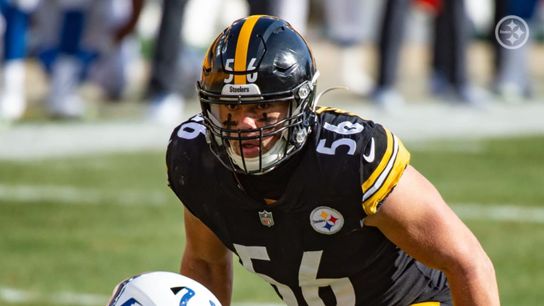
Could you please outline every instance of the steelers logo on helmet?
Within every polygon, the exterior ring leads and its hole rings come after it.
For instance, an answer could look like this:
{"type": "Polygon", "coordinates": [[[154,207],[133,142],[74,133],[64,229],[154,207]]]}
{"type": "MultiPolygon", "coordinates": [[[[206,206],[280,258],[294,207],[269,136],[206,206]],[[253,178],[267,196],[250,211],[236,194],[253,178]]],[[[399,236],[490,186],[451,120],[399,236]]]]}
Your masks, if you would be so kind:
{"type": "Polygon", "coordinates": [[[157,271],[133,276],[121,282],[115,287],[111,298],[107,305],[110,306],[177,306],[181,305],[190,306],[222,306],[218,300],[206,287],[192,279],[176,273],[157,271]]]}
{"type": "Polygon", "coordinates": [[[304,39],[285,21],[273,16],[257,15],[237,20],[220,34],[211,45],[204,59],[201,77],[197,85],[210,146],[212,151],[222,164],[235,172],[247,174],[263,174],[273,169],[286,160],[301,148],[305,142],[313,124],[312,106],[315,96],[317,73],[311,51],[304,39]]]}

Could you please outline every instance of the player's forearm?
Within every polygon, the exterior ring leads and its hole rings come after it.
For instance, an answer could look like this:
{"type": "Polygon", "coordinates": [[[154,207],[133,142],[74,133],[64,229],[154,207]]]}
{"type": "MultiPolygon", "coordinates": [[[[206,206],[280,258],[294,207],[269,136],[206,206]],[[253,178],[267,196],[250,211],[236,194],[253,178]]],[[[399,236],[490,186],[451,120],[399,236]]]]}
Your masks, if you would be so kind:
{"type": "Polygon", "coordinates": [[[455,306],[496,306],[500,305],[497,283],[494,269],[490,260],[485,255],[485,258],[475,262],[470,265],[455,271],[445,271],[447,276],[453,299],[455,306]]]}
{"type": "Polygon", "coordinates": [[[187,276],[196,280],[208,288],[221,302],[223,306],[228,306],[230,304],[232,293],[232,265],[231,261],[226,261],[218,263],[209,263],[205,261],[184,257],[182,261],[180,270],[181,274],[187,276]]]}

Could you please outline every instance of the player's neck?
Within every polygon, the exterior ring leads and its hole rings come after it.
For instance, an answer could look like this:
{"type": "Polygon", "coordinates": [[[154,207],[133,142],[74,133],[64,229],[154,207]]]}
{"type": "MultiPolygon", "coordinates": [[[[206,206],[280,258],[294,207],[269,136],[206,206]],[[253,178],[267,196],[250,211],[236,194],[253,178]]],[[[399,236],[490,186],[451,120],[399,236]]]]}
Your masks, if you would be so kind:
{"type": "Polygon", "coordinates": [[[261,175],[242,175],[239,177],[246,193],[258,201],[262,201],[267,205],[274,205],[281,197],[284,193],[294,171],[298,167],[302,155],[300,151],[288,160],[280,165],[275,169],[268,173],[261,175]]]}

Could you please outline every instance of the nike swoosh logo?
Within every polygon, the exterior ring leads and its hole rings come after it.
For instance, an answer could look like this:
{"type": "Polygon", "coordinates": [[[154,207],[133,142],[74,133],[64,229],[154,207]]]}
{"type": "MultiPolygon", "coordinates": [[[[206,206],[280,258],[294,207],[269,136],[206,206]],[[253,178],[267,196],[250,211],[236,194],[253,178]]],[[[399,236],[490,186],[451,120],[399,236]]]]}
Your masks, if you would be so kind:
{"type": "Polygon", "coordinates": [[[372,136],[370,146],[370,151],[368,154],[368,155],[363,154],[363,158],[369,163],[372,163],[375,159],[375,142],[373,137],[372,136]]]}

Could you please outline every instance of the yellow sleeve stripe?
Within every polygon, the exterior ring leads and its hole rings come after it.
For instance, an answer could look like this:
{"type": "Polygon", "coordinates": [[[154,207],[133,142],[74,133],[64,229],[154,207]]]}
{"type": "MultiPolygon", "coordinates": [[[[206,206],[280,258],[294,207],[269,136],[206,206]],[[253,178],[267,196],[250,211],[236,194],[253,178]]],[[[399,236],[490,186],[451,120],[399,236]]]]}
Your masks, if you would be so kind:
{"type": "Polygon", "coordinates": [[[363,191],[363,208],[367,215],[371,215],[377,212],[378,205],[389,193],[396,185],[409,162],[410,158],[410,154],[399,139],[395,136],[393,136],[393,153],[384,170],[380,174],[374,184],[368,189],[363,191]]]}
{"type": "Polygon", "coordinates": [[[386,166],[389,162],[393,153],[394,146],[393,145],[393,135],[389,130],[385,129],[387,138],[387,146],[384,154],[379,164],[375,170],[370,176],[369,178],[365,180],[362,186],[363,192],[367,192],[375,182],[378,177],[383,171],[386,166]]]}
{"type": "Polygon", "coordinates": [[[317,114],[321,114],[320,113],[328,111],[328,110],[332,108],[329,107],[319,106],[318,107],[316,111],[317,114]]]}
{"type": "MultiPolygon", "coordinates": [[[[235,54],[234,65],[234,71],[236,72],[247,71],[247,56],[251,35],[256,23],[262,15],[254,15],[247,18],[242,26],[238,37],[235,54]]],[[[234,78],[234,84],[246,84],[246,75],[244,74],[240,75],[235,73],[234,78]]]]}
{"type": "Polygon", "coordinates": [[[358,115],[351,112],[346,111],[338,108],[325,106],[319,106],[316,111],[317,114],[320,114],[326,112],[333,112],[339,114],[345,114],[347,115],[359,117],[358,115]]]}

